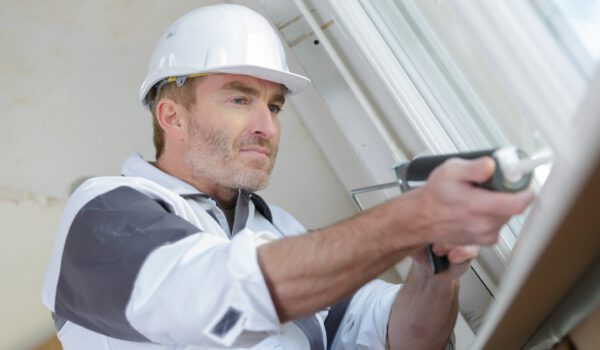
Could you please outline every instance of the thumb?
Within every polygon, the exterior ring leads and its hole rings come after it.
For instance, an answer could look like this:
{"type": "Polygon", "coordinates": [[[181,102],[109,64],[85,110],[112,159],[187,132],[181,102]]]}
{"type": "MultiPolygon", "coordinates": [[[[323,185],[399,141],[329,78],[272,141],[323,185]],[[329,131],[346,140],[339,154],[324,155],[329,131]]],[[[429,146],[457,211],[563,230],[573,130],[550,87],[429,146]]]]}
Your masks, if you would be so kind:
{"type": "Polygon", "coordinates": [[[450,262],[454,264],[460,264],[471,260],[475,258],[479,253],[480,247],[476,245],[472,245],[468,246],[459,246],[451,250],[447,255],[450,262]]]}

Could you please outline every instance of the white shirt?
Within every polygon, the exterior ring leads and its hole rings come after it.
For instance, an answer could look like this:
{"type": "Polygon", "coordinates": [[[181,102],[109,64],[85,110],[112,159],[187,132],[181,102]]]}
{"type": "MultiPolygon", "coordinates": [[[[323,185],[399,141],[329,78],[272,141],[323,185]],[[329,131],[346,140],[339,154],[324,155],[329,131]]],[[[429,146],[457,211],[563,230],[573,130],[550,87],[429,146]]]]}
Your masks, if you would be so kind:
{"type": "MultiPolygon", "coordinates": [[[[53,313],[57,321],[58,335],[65,349],[157,349],[308,349],[310,340],[326,347],[324,322],[328,309],[314,315],[313,332],[307,336],[299,325],[292,323],[281,324],[257,261],[256,247],[280,238],[301,234],[307,231],[291,215],[279,208],[268,205],[254,194],[239,192],[233,230],[229,230],[225,217],[213,200],[186,183],[159,170],[134,154],[124,162],[123,176],[94,178],[87,181],[73,194],[67,204],[60,222],[56,242],[45,277],[42,295],[43,302],[53,313]]],[[[383,349],[390,309],[399,287],[379,281],[372,281],[355,294],[342,321],[333,345],[333,349],[383,349]]]]}

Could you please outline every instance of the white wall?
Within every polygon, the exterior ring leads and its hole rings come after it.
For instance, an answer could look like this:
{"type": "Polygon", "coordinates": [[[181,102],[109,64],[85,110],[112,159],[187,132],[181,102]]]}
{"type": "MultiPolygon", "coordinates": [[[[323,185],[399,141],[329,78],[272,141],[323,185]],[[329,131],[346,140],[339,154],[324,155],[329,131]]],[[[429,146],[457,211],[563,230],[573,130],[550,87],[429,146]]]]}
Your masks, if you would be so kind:
{"type": "Polygon", "coordinates": [[[42,2],[13,0],[2,7],[0,26],[3,59],[2,72],[4,92],[0,96],[0,105],[3,113],[0,137],[7,146],[0,153],[0,162],[11,171],[0,172],[0,186],[7,187],[63,198],[69,193],[71,182],[79,177],[118,172],[121,161],[133,149],[150,158],[153,154],[150,138],[151,130],[148,114],[137,101],[139,85],[144,76],[149,58],[155,41],[167,25],[185,11],[207,1],[178,1],[173,3],[137,1],[99,1],[81,2],[61,0],[42,2]]]}
{"type": "MultiPolygon", "coordinates": [[[[87,176],[119,173],[121,162],[130,151],[137,151],[152,160],[151,127],[149,115],[137,102],[138,87],[144,76],[148,59],[157,38],[172,21],[192,8],[219,1],[180,0],[175,2],[138,0],[132,1],[110,0],[80,2],[63,0],[39,2],[10,0],[4,2],[0,14],[0,49],[2,53],[0,107],[0,138],[4,147],[0,148],[0,219],[5,225],[0,240],[1,245],[0,263],[3,280],[1,300],[3,313],[0,317],[0,349],[29,349],[52,333],[52,321],[38,299],[44,266],[49,255],[60,210],[74,183],[87,176]]],[[[262,195],[292,212],[309,228],[321,227],[351,214],[354,210],[345,191],[290,103],[282,114],[283,136],[279,157],[271,187],[262,195]]]]}
{"type": "Polygon", "coordinates": [[[15,198],[11,201],[0,201],[0,219],[3,224],[4,231],[0,238],[0,245],[2,252],[0,259],[0,275],[3,279],[2,284],[2,313],[0,313],[0,349],[28,349],[38,344],[53,333],[51,318],[40,302],[40,289],[46,262],[49,256],[52,244],[54,228],[57,224],[61,206],[56,204],[38,202],[32,198],[15,198]]]}

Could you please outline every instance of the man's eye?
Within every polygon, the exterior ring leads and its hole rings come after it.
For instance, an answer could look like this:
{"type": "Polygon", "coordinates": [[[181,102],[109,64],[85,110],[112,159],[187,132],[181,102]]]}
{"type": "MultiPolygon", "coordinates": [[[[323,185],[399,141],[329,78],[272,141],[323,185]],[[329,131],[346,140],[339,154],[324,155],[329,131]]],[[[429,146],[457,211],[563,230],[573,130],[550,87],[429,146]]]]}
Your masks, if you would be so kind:
{"type": "Polygon", "coordinates": [[[270,112],[276,114],[280,112],[281,111],[281,107],[278,105],[274,104],[270,104],[269,107],[270,112]]]}
{"type": "Polygon", "coordinates": [[[237,97],[231,100],[237,104],[241,104],[245,105],[249,103],[249,99],[245,97],[237,97]]]}

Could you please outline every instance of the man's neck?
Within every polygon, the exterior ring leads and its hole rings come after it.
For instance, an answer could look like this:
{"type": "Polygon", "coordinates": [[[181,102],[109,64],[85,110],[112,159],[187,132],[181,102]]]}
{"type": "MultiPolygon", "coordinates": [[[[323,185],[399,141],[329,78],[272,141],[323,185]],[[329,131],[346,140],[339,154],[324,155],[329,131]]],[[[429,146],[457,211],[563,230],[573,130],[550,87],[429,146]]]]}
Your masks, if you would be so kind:
{"type": "Polygon", "coordinates": [[[158,169],[187,183],[194,187],[200,192],[204,193],[215,199],[220,207],[228,209],[235,207],[236,201],[237,203],[238,190],[223,187],[215,183],[194,178],[189,170],[189,168],[183,164],[180,164],[168,161],[166,157],[160,157],[154,164],[158,169]]]}

